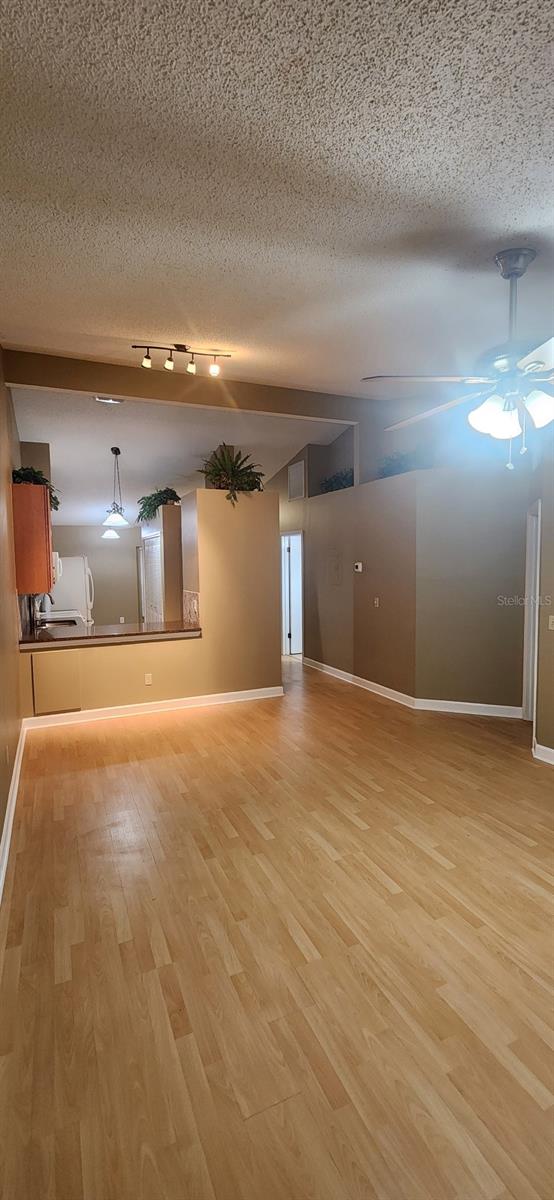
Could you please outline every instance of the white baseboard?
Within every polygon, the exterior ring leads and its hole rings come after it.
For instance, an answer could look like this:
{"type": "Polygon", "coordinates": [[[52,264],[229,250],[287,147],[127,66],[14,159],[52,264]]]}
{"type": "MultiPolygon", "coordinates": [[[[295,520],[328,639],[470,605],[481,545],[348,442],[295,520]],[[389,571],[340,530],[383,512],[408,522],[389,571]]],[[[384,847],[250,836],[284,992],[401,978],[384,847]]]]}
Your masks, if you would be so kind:
{"type": "Polygon", "coordinates": [[[0,902],[2,897],[7,869],[13,824],[19,785],[24,746],[26,737],[26,728],[22,721],[13,767],[12,774],[0,844],[0,902]]]}
{"type": "Polygon", "coordinates": [[[419,710],[468,715],[489,716],[516,719],[522,719],[522,706],[493,705],[475,702],[463,702],[443,700],[416,698],[414,707],[419,710]]]}
{"type": "Polygon", "coordinates": [[[377,683],[366,680],[351,673],[343,671],[328,665],[320,663],[304,656],[303,661],[304,665],[320,671],[341,680],[370,691],[383,697],[412,708],[416,707],[415,698],[377,683]]]}
{"type": "Polygon", "coordinates": [[[485,704],[479,703],[417,698],[355,675],[304,657],[304,664],[341,680],[362,688],[390,700],[416,710],[439,712],[466,715],[475,715],[522,719],[522,707],[485,704]]]}
{"type": "Polygon", "coordinates": [[[547,764],[554,765],[554,749],[549,747],[543,746],[535,742],[533,746],[533,757],[538,760],[547,764]]]}
{"type": "Polygon", "coordinates": [[[282,697],[284,693],[282,686],[187,697],[126,705],[48,714],[25,718],[22,725],[28,730],[33,728],[65,725],[175,710],[194,707],[282,697]]]}

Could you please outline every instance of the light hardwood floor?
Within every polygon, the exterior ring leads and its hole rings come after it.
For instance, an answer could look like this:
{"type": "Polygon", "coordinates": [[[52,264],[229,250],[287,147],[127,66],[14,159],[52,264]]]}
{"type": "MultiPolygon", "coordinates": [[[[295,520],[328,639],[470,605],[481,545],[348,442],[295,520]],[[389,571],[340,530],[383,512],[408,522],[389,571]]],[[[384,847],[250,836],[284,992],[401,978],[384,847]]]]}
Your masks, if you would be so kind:
{"type": "Polygon", "coordinates": [[[0,1195],[6,1200],[549,1200],[553,1194],[551,923],[553,772],[529,757],[529,728],[518,722],[417,714],[294,664],[285,700],[238,704],[40,731],[29,734],[0,930],[0,1195]]]}

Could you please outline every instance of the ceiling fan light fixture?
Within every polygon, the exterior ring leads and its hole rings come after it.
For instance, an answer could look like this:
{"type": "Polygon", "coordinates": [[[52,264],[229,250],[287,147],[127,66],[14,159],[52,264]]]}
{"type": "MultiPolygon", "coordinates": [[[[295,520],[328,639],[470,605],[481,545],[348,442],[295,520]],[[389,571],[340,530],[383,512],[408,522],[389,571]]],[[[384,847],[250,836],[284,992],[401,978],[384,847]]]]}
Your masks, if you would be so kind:
{"type": "Polygon", "coordinates": [[[522,432],[517,409],[512,403],[501,396],[496,395],[486,399],[482,404],[468,414],[468,421],[472,428],[481,433],[489,435],[497,440],[507,440],[519,436],[522,432]]]}
{"type": "Polygon", "coordinates": [[[109,528],[101,535],[101,539],[107,539],[111,540],[115,539],[119,539],[120,536],[115,529],[109,528]]]}
{"type": "Polygon", "coordinates": [[[527,396],[524,401],[525,406],[536,428],[540,429],[546,426],[554,420],[554,398],[548,395],[544,391],[538,390],[533,390],[527,396]]]}

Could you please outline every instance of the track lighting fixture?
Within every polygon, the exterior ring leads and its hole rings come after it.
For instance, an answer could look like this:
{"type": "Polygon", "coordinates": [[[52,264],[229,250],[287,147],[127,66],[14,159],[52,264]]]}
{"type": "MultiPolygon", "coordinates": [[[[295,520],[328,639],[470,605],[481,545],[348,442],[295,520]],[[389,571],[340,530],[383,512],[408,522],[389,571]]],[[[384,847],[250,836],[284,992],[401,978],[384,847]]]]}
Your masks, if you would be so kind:
{"type": "Polygon", "coordinates": [[[217,351],[193,351],[190,346],[183,343],[176,343],[171,346],[158,345],[152,346],[145,344],[133,344],[132,349],[141,349],[145,351],[141,365],[145,368],[151,369],[152,365],[150,350],[160,350],[166,352],[166,358],[164,364],[165,369],[174,371],[174,355],[183,353],[191,356],[186,368],[187,372],[193,375],[196,374],[197,368],[195,357],[207,357],[213,359],[208,371],[211,377],[219,376],[221,369],[218,359],[223,358],[231,358],[230,354],[217,351]]]}

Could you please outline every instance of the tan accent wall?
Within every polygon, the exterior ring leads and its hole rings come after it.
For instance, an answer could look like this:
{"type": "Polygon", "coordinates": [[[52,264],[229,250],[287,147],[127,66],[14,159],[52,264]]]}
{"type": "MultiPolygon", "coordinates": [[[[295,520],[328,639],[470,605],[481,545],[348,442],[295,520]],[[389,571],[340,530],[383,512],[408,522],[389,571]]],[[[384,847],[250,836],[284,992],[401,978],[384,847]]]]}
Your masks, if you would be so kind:
{"type": "Polygon", "coordinates": [[[280,627],[280,563],[277,495],[271,493],[242,496],[234,509],[221,492],[202,490],[188,498],[183,510],[185,528],[192,504],[196,509],[198,545],[185,538],[185,579],[189,578],[191,552],[197,557],[202,639],[170,641],[46,651],[21,656],[22,690],[29,706],[31,695],[31,659],[38,664],[41,711],[64,711],[70,707],[90,709],[201,695],[281,686],[280,627]],[[145,674],[152,674],[152,685],[145,684],[145,674]],[[74,702],[78,686],[80,702],[74,702]]]}
{"type": "Polygon", "coordinates": [[[538,491],[541,501],[541,550],[540,591],[543,601],[539,616],[536,739],[540,745],[554,749],[554,631],[548,628],[549,617],[554,616],[554,431],[550,431],[549,443],[536,477],[538,491]]]}
{"type": "Polygon", "coordinates": [[[417,472],[417,638],[416,693],[417,697],[517,706],[522,704],[524,606],[518,601],[525,591],[526,515],[529,502],[529,476],[524,472],[491,471],[459,472],[442,469],[417,472]]]}
{"type": "Polygon", "coordinates": [[[19,444],[10,396],[4,384],[2,372],[2,354],[0,350],[0,833],[3,824],[20,727],[20,715],[18,669],[18,656],[19,622],[16,593],[11,500],[11,473],[13,468],[20,465],[19,444]]]}
{"type": "Polygon", "coordinates": [[[52,482],[51,477],[50,447],[49,443],[30,442],[21,441],[20,446],[21,467],[32,467],[36,470],[41,470],[46,479],[52,482]]]}
{"type": "Polygon", "coordinates": [[[53,548],[62,556],[86,555],[93,576],[95,592],[94,606],[93,610],[95,623],[99,625],[117,624],[122,615],[129,624],[138,621],[138,593],[136,548],[140,541],[140,532],[134,527],[118,530],[120,540],[103,540],[101,536],[103,529],[99,526],[68,526],[54,525],[53,530],[53,548]]]}
{"type": "MultiPolygon", "coordinates": [[[[311,658],[413,696],[436,699],[519,706],[522,700],[523,606],[500,603],[499,598],[522,595],[524,585],[526,512],[529,504],[529,475],[496,470],[472,472],[447,468],[415,472],[373,481],[345,491],[290,504],[287,499],[286,467],[268,485],[279,492],[282,532],[305,531],[304,653],[311,658]],[[354,575],[353,563],[363,561],[363,573],[354,575]]],[[[545,649],[542,676],[545,693],[548,668],[545,649]]]]}

